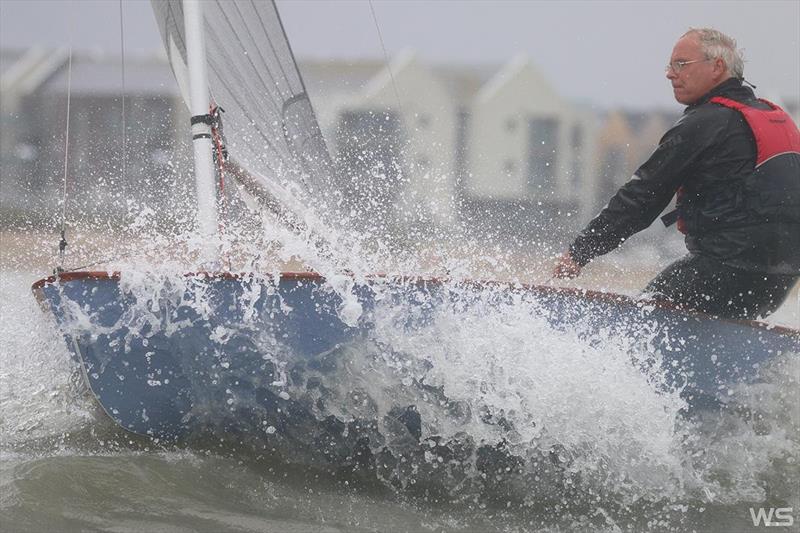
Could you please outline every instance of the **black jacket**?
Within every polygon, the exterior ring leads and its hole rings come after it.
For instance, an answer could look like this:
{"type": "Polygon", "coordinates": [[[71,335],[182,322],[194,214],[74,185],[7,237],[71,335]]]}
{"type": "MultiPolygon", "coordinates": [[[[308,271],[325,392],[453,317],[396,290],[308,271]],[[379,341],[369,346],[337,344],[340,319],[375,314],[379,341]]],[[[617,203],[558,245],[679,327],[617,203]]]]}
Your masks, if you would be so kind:
{"type": "Polygon", "coordinates": [[[663,137],[652,155],[619,190],[597,217],[591,221],[570,246],[571,257],[582,266],[598,256],[613,250],[633,234],[648,227],[668,205],[678,189],[683,188],[683,203],[691,208],[692,216],[710,222],[689,226],[685,241],[690,252],[715,259],[731,267],[772,274],[800,274],[800,156],[794,155],[787,168],[788,174],[781,178],[782,197],[779,217],[765,217],[752,208],[760,193],[744,185],[752,182],[756,159],[755,139],[742,114],[737,111],[708,101],[713,97],[721,96],[759,108],[768,109],[767,105],[758,101],[752,90],[736,79],[729,79],[716,87],[694,104],[688,106],[679,120],[663,137]]]}

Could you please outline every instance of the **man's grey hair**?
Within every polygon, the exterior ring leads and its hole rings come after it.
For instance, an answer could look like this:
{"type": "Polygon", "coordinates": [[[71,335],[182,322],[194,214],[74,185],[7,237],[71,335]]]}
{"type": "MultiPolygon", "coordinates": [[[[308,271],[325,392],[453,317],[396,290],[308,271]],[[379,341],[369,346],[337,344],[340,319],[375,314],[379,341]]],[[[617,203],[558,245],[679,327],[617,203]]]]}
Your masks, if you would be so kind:
{"type": "Polygon", "coordinates": [[[717,30],[710,28],[690,28],[683,36],[693,35],[697,37],[701,45],[702,50],[705,55],[706,59],[712,59],[721,58],[733,78],[743,79],[744,61],[742,53],[737,47],[735,39],[717,30]]]}

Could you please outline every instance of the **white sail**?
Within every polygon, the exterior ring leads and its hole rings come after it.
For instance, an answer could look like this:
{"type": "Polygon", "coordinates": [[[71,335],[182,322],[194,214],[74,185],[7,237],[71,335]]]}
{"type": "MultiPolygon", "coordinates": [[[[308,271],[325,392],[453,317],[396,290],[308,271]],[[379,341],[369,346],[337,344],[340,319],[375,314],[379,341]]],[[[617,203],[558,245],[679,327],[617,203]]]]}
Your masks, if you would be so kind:
{"type": "MultiPolygon", "coordinates": [[[[274,2],[262,0],[206,0],[202,3],[208,71],[208,80],[212,101],[223,109],[224,130],[233,173],[252,194],[264,189],[262,199],[273,210],[281,210],[281,202],[291,210],[298,211],[298,193],[301,199],[320,198],[319,191],[331,191],[334,168],[274,2]]],[[[173,70],[186,102],[188,89],[183,4],[182,0],[153,0],[152,4],[173,70]]]]}

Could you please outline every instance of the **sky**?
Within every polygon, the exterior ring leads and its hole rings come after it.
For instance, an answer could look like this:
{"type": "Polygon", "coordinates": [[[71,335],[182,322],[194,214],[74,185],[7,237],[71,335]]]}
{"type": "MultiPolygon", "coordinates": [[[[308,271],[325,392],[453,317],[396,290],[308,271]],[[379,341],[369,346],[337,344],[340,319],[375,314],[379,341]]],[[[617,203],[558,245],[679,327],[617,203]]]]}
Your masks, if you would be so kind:
{"type": "MultiPolygon", "coordinates": [[[[674,101],[663,68],[678,37],[690,27],[714,26],[736,38],[745,55],[745,77],[759,88],[759,95],[772,99],[800,98],[800,0],[756,1],[663,1],[659,0],[591,1],[372,0],[377,26],[366,0],[278,0],[279,10],[296,57],[326,59],[384,58],[384,45],[389,56],[408,48],[416,50],[422,60],[434,64],[502,64],[521,53],[526,55],[559,92],[571,99],[607,108],[613,107],[681,109],[674,101]]],[[[118,55],[120,48],[120,0],[0,0],[0,47],[61,46],[72,44],[75,49],[107,50],[118,55]]],[[[148,0],[122,0],[126,54],[147,53],[161,48],[161,43],[148,0]]]]}

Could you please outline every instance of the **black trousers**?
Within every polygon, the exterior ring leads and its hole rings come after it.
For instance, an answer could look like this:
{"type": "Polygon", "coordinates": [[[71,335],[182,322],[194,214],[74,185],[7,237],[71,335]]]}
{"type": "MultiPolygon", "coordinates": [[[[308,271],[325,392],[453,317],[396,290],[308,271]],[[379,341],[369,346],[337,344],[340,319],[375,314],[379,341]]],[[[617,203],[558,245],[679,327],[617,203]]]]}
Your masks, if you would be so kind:
{"type": "Polygon", "coordinates": [[[737,319],[753,319],[771,314],[785,301],[800,276],[792,275],[767,274],[742,270],[730,267],[713,259],[699,255],[689,254],[670,265],[654,278],[643,291],[655,299],[672,303],[684,308],[695,310],[721,317],[737,319]]]}

